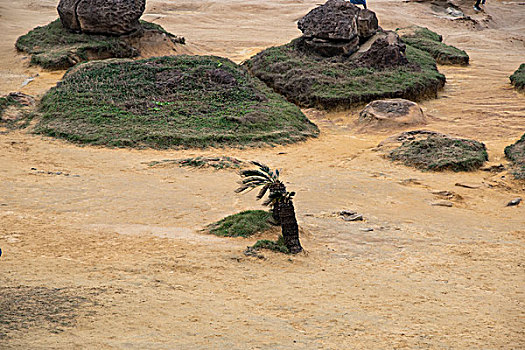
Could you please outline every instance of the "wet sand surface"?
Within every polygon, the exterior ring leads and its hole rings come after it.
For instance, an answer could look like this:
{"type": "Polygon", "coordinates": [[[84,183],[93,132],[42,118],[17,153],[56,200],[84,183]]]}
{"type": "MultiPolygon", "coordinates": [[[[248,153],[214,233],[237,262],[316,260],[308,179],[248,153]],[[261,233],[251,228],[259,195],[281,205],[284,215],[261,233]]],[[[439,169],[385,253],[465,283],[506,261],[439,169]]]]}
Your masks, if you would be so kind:
{"type": "MultiPolygon", "coordinates": [[[[22,131],[0,133],[0,295],[0,305],[7,305],[14,290],[28,301],[9,311],[10,326],[0,325],[0,348],[13,349],[225,349],[516,349],[525,348],[524,270],[525,206],[505,207],[508,200],[525,196],[525,184],[512,180],[508,172],[436,173],[422,172],[386,161],[374,149],[379,142],[403,129],[386,132],[359,132],[355,126],[359,108],[328,114],[312,110],[304,111],[322,130],[319,138],[295,145],[249,149],[168,150],[135,150],[82,147],[22,131]],[[263,162],[282,170],[288,188],[298,192],[295,203],[307,254],[286,256],[263,251],[266,260],[243,256],[243,249],[260,238],[232,239],[213,237],[199,231],[208,224],[240,210],[260,208],[253,195],[233,194],[238,176],[234,171],[147,166],[151,161],[204,155],[224,155],[263,162]],[[62,314],[58,321],[48,315],[38,288],[61,291],[86,302],[62,314]],[[343,209],[356,210],[365,217],[365,222],[345,222],[333,213],[343,209]],[[453,191],[452,207],[432,206],[441,199],[437,191],[453,191]]],[[[443,34],[445,42],[466,50],[472,59],[468,67],[439,66],[448,81],[437,99],[420,102],[430,121],[424,128],[483,141],[487,146],[491,164],[506,163],[502,150],[525,133],[525,96],[512,89],[507,78],[525,58],[525,5],[517,1],[489,1],[485,9],[492,19],[478,26],[437,17],[426,4],[379,0],[369,4],[386,30],[417,23],[443,34]]],[[[300,34],[294,22],[318,4],[314,1],[149,1],[144,19],[153,20],[175,34],[185,36],[195,53],[223,55],[239,63],[264,48],[285,43],[300,34]]],[[[64,72],[46,72],[27,65],[27,59],[12,48],[16,38],[37,25],[44,25],[56,18],[55,1],[0,1],[0,95],[14,90],[40,96],[60,79],[64,72]],[[34,80],[22,88],[21,84],[31,76],[34,80]]]]}

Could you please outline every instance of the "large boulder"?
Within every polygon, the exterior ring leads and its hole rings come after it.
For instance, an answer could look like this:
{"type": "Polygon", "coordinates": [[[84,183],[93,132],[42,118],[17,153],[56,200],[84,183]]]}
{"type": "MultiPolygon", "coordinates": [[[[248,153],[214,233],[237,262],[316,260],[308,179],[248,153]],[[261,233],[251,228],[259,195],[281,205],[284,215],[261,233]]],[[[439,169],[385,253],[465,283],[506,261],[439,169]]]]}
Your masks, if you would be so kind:
{"type": "Polygon", "coordinates": [[[360,43],[365,41],[376,33],[378,29],[378,21],[374,12],[366,9],[362,10],[348,1],[340,0],[329,0],[324,4],[312,10],[298,22],[298,27],[303,33],[303,38],[304,48],[309,52],[313,52],[324,57],[328,57],[353,54],[358,48],[360,43]]]}
{"type": "Polygon", "coordinates": [[[339,40],[351,40],[358,35],[357,23],[356,19],[361,9],[347,1],[341,0],[329,0],[323,5],[312,10],[298,22],[298,27],[306,37],[314,37],[322,39],[339,40]]]}
{"type": "Polygon", "coordinates": [[[379,129],[400,127],[426,124],[426,118],[422,110],[417,103],[403,99],[387,99],[383,100],[377,100],[370,103],[360,112],[358,123],[363,126],[376,128],[379,129]]]}
{"type": "Polygon", "coordinates": [[[145,4],[146,0],[61,0],[57,8],[62,23],[66,28],[73,31],[91,34],[116,35],[125,35],[142,29],[139,20],[145,9],[145,4]]]}

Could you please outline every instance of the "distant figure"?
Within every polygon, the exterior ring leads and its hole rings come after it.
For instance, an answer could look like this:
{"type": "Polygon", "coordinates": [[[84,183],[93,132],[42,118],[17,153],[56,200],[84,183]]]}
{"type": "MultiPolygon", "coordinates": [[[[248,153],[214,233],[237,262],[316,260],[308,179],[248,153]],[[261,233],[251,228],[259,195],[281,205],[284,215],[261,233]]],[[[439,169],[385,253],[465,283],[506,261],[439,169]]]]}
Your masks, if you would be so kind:
{"type": "Polygon", "coordinates": [[[368,8],[367,7],[366,2],[366,0],[350,0],[351,3],[357,5],[363,5],[364,9],[368,8]]]}
{"type": "Polygon", "coordinates": [[[475,7],[473,7],[476,12],[482,11],[482,7],[481,9],[480,4],[481,2],[481,5],[485,5],[485,1],[487,0],[477,0],[474,6],[475,7]]]}

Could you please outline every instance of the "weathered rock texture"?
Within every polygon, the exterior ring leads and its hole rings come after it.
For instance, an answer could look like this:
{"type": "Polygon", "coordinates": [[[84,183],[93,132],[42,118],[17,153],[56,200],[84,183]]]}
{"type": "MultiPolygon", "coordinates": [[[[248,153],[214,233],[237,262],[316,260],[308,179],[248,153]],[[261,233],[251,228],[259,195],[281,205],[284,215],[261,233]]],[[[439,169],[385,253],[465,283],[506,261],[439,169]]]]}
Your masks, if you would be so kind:
{"type": "Polygon", "coordinates": [[[355,60],[362,66],[377,68],[383,68],[394,67],[407,64],[408,62],[405,54],[406,46],[395,32],[389,31],[378,31],[373,37],[366,41],[352,57],[355,60]]]}
{"type": "Polygon", "coordinates": [[[57,8],[62,24],[69,30],[91,34],[116,35],[124,35],[141,30],[139,20],[145,9],[145,4],[146,0],[61,0],[57,8]]]}
{"type": "Polygon", "coordinates": [[[314,9],[310,12],[298,22],[298,27],[303,33],[304,46],[308,51],[312,51],[322,56],[327,57],[341,55],[350,55],[358,49],[359,43],[365,41],[376,33],[378,29],[378,21],[375,13],[366,9],[362,10],[349,2],[342,0],[329,0],[325,4],[314,9]]]}
{"type": "Polygon", "coordinates": [[[426,118],[422,110],[417,103],[403,99],[388,99],[384,100],[377,100],[370,103],[360,112],[358,123],[363,126],[381,129],[387,128],[419,125],[426,124],[426,118]]]}

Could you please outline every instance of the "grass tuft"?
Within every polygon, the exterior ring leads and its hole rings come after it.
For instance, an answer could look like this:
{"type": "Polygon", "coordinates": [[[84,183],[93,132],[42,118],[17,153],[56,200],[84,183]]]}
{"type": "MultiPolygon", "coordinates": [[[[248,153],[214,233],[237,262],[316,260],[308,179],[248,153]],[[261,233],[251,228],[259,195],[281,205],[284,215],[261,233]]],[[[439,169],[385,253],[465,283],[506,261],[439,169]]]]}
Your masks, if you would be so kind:
{"type": "Polygon", "coordinates": [[[181,146],[188,147],[282,144],[300,141],[317,136],[318,130],[297,107],[272,91],[257,79],[252,77],[243,69],[228,59],[212,56],[195,56],[181,55],[151,58],[144,60],[110,60],[85,63],[68,71],[62,81],[44,96],[39,106],[39,112],[42,117],[35,130],[39,133],[83,144],[104,145],[112,147],[144,147],[165,148],[181,146]]]}
{"type": "Polygon", "coordinates": [[[524,90],[525,88],[525,63],[524,63],[520,65],[520,66],[510,77],[511,84],[513,84],[517,90],[524,90]]]}
{"type": "Polygon", "coordinates": [[[279,237],[277,241],[265,240],[260,240],[255,243],[252,247],[252,249],[256,250],[261,249],[266,249],[271,250],[275,252],[281,252],[279,253],[289,254],[289,251],[285,244],[283,236],[279,236],[279,237]]]}
{"type": "Polygon", "coordinates": [[[391,151],[389,154],[390,159],[396,161],[400,161],[409,166],[413,166],[422,170],[439,171],[447,170],[460,171],[469,171],[474,170],[482,166],[484,162],[488,160],[488,155],[484,144],[474,140],[460,139],[438,136],[429,136],[428,138],[420,140],[403,142],[401,146],[391,151]]]}
{"type": "Polygon", "coordinates": [[[21,107],[21,105],[16,99],[9,95],[2,97],[0,97],[0,121],[2,118],[2,116],[6,109],[11,106],[21,107]]]}
{"type": "Polygon", "coordinates": [[[266,231],[272,227],[270,220],[272,217],[271,213],[263,210],[248,210],[227,217],[215,223],[208,226],[209,232],[218,236],[225,237],[249,237],[257,233],[266,231]]]}
{"type": "Polygon", "coordinates": [[[382,98],[405,98],[413,100],[418,100],[430,96],[435,97],[438,90],[445,84],[445,77],[438,72],[434,59],[427,53],[407,45],[406,54],[409,64],[401,67],[380,69],[358,66],[351,60],[335,60],[310,56],[297,49],[298,41],[297,39],[283,46],[268,48],[245,62],[246,67],[257,77],[264,81],[268,85],[294,103],[304,107],[324,108],[330,110],[349,107],[382,98]]]}
{"type": "Polygon", "coordinates": [[[401,40],[406,44],[419,49],[428,53],[440,64],[446,64],[469,65],[469,55],[464,51],[452,46],[444,44],[440,35],[426,28],[417,26],[412,26],[412,27],[400,29],[398,30],[401,40]]]}
{"type": "Polygon", "coordinates": [[[525,179],[525,133],[517,142],[505,148],[505,154],[506,158],[510,160],[513,164],[513,169],[512,173],[516,179],[525,179]]]}

